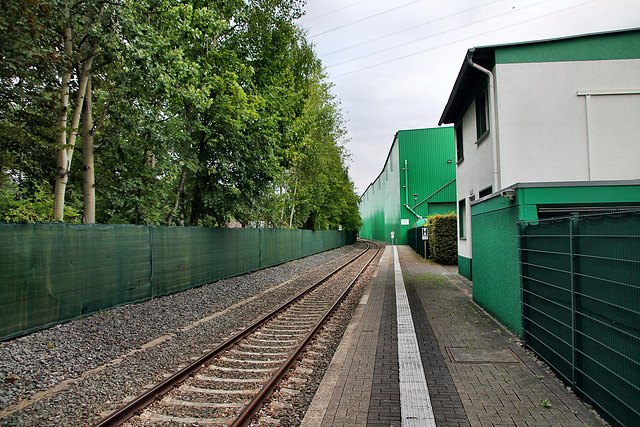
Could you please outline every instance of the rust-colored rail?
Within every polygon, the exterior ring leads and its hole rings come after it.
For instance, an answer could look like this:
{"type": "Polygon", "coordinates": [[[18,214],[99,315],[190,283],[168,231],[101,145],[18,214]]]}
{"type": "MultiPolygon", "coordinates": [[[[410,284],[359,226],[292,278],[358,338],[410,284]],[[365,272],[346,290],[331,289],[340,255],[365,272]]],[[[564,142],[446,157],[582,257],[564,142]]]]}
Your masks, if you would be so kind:
{"type": "Polygon", "coordinates": [[[375,253],[363,268],[362,268],[329,310],[325,314],[311,331],[307,335],[303,341],[284,363],[281,367],[245,408],[242,412],[231,425],[233,427],[241,427],[248,426],[252,418],[260,409],[264,403],[273,392],[284,376],[290,369],[307,345],[313,338],[324,324],[333,314],[347,296],[356,282],[378,253],[380,248],[377,244],[372,242],[377,248],[375,253]]]}
{"type": "MultiPolygon", "coordinates": [[[[214,349],[147,391],[102,419],[93,426],[97,427],[118,426],[141,412],[152,403],[157,400],[195,374],[216,357],[249,335],[265,323],[291,306],[325,282],[331,277],[354,262],[366,253],[372,247],[367,242],[367,249],[331,272],[299,294],[288,301],[272,312],[263,317],[244,330],[238,333],[214,349]]],[[[283,366],[254,399],[250,402],[249,406],[255,409],[246,409],[235,421],[243,423],[242,417],[246,418],[247,423],[269,395],[299,355],[315,333],[334,310],[333,308],[325,314],[321,321],[305,339],[303,343],[287,360],[283,366]]],[[[375,254],[348,287],[350,289],[361,274],[375,256],[375,254]]],[[[345,291],[340,298],[340,302],[345,298],[348,291],[345,291]]]]}

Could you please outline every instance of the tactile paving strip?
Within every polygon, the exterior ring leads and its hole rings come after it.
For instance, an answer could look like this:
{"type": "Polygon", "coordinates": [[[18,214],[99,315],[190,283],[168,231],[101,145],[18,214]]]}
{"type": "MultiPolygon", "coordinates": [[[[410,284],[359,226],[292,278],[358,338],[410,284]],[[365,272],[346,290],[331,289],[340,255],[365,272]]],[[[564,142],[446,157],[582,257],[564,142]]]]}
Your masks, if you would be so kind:
{"type": "Polygon", "coordinates": [[[398,337],[398,350],[400,383],[402,426],[436,426],[435,421],[425,377],[410,308],[400,266],[397,249],[394,245],[395,280],[397,315],[398,337]]]}

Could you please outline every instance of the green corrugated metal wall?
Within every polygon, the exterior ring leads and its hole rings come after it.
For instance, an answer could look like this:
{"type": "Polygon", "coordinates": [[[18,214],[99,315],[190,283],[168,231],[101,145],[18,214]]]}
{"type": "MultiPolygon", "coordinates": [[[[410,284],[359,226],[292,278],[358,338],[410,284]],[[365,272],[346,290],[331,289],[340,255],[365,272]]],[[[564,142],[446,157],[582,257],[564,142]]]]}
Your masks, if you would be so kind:
{"type": "Polygon", "coordinates": [[[396,189],[400,188],[401,173],[401,169],[398,165],[398,160],[399,144],[394,143],[391,150],[383,171],[379,178],[386,190],[382,206],[384,213],[383,234],[387,238],[379,240],[391,241],[390,237],[392,230],[395,234],[394,243],[402,243],[403,233],[400,226],[400,212],[398,209],[400,202],[400,194],[396,189]]]}
{"type": "Polygon", "coordinates": [[[408,130],[398,131],[381,173],[363,194],[360,209],[363,225],[360,230],[360,237],[390,242],[391,231],[395,232],[395,244],[407,244],[407,230],[415,223],[416,215],[403,205],[408,204],[411,208],[416,204],[412,194],[419,194],[417,201],[419,205],[415,211],[419,215],[425,217],[432,214],[455,212],[456,208],[455,179],[455,155],[454,132],[452,127],[408,130]],[[410,225],[401,225],[401,219],[408,220],[410,225]]]}

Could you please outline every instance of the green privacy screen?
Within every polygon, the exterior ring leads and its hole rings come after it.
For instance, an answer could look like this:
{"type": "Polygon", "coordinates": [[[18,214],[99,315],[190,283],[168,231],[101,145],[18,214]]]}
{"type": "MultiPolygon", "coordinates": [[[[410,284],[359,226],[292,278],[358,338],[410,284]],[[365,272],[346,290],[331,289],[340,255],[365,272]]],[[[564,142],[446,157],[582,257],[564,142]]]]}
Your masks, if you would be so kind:
{"type": "Polygon", "coordinates": [[[520,224],[523,318],[524,337],[526,344],[548,362],[565,382],[573,387],[578,394],[595,404],[619,425],[630,426],[640,425],[640,211],[616,214],[579,216],[563,219],[520,224]]]}
{"type": "Polygon", "coordinates": [[[195,227],[157,227],[120,225],[31,224],[0,224],[0,339],[4,340],[98,311],[129,303],[138,302],[267,267],[327,250],[354,243],[356,239],[355,232],[257,229],[230,229],[195,227]]]}

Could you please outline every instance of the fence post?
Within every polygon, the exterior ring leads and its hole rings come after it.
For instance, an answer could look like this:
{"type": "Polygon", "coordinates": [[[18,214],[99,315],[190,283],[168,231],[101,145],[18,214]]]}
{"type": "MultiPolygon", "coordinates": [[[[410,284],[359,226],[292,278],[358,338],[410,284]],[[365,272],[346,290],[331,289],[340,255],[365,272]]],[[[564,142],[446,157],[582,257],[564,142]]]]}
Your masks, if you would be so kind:
{"type": "Polygon", "coordinates": [[[150,261],[149,259],[150,267],[149,288],[150,296],[149,294],[151,300],[155,297],[154,286],[154,262],[153,239],[153,228],[150,224],[148,227],[149,235],[149,249],[150,261]]]}
{"type": "Polygon", "coordinates": [[[521,318],[522,336],[523,342],[526,346],[525,312],[524,303],[525,296],[524,293],[523,263],[523,233],[524,223],[519,221],[518,224],[518,246],[519,258],[520,280],[521,302],[521,318]]]}
{"type": "Polygon", "coordinates": [[[571,295],[571,348],[572,352],[571,375],[571,385],[572,389],[575,389],[576,384],[576,293],[575,284],[576,280],[575,265],[576,242],[575,241],[578,222],[579,217],[577,213],[572,213],[569,221],[570,253],[571,295]]]}

